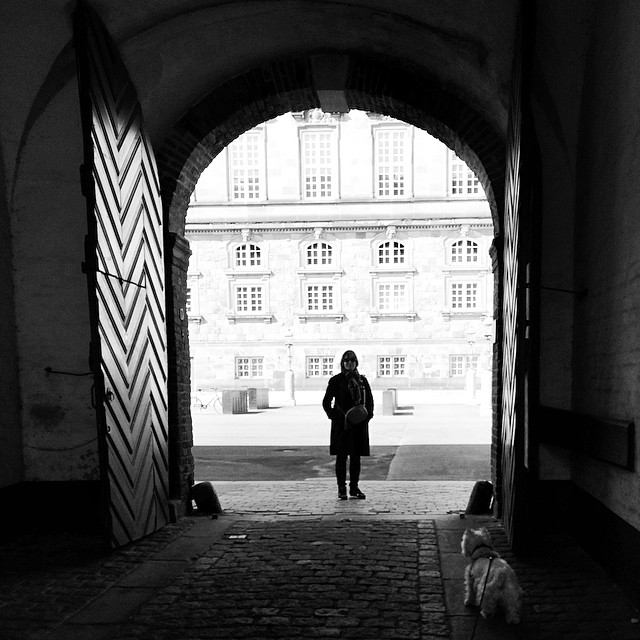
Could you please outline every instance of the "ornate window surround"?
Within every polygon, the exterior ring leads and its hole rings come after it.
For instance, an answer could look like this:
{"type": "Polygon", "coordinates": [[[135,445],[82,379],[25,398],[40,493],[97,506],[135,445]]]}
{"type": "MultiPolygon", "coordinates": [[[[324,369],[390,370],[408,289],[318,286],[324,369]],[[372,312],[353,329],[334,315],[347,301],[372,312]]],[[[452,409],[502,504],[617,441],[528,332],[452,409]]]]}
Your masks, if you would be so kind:
{"type": "Polygon", "coordinates": [[[487,300],[487,280],[490,275],[489,257],[486,248],[486,238],[472,229],[469,225],[460,225],[460,227],[446,237],[443,244],[444,258],[444,266],[442,270],[444,289],[444,295],[442,315],[445,320],[450,320],[452,317],[474,319],[485,317],[492,302],[487,300]],[[473,309],[453,309],[451,295],[453,283],[465,283],[472,282],[477,283],[477,306],[473,309]],[[461,240],[470,240],[478,244],[478,262],[451,262],[453,244],[461,240]]]}
{"type": "Polygon", "coordinates": [[[250,229],[242,229],[242,240],[229,243],[227,247],[228,267],[225,273],[228,279],[228,307],[227,320],[232,324],[243,321],[260,321],[268,324],[273,321],[274,315],[270,310],[269,282],[273,273],[268,267],[268,255],[264,248],[264,244],[260,237],[255,237],[250,229]],[[256,285],[262,287],[263,303],[263,311],[259,313],[237,313],[236,308],[236,287],[243,285],[256,285]],[[235,267],[236,252],[239,247],[248,244],[257,245],[261,250],[261,260],[259,265],[235,267]]]}
{"type": "Polygon", "coordinates": [[[331,238],[327,237],[323,228],[319,227],[314,230],[311,238],[307,237],[299,244],[299,262],[300,266],[297,270],[299,293],[299,306],[297,316],[300,323],[316,320],[332,320],[340,324],[344,319],[345,315],[342,311],[342,292],[341,280],[344,272],[340,266],[340,244],[331,238]],[[331,312],[323,311],[309,311],[307,307],[307,286],[312,285],[322,285],[325,284],[333,284],[333,294],[334,308],[331,312]],[[317,243],[325,243],[331,247],[332,263],[327,265],[308,265],[307,260],[308,248],[317,243]]]}
{"type": "Polygon", "coordinates": [[[398,234],[396,226],[388,226],[385,232],[374,237],[371,243],[371,250],[370,285],[371,289],[370,294],[371,306],[369,314],[372,322],[376,322],[386,318],[394,319],[403,318],[409,321],[413,321],[418,317],[414,307],[413,279],[418,270],[412,266],[412,249],[409,238],[404,237],[402,233],[398,234]],[[393,284],[401,282],[405,284],[405,310],[393,311],[381,311],[379,307],[378,292],[380,284],[393,284]],[[379,247],[388,242],[398,242],[404,246],[404,262],[399,264],[379,264],[379,247]]]}

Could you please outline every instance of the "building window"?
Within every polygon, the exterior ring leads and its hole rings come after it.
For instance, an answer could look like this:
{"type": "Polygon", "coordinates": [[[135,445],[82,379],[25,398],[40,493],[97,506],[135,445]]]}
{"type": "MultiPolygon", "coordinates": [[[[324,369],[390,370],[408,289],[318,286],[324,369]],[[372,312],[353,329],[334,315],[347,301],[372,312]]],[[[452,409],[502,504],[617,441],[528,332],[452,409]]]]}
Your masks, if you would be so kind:
{"type": "Polygon", "coordinates": [[[235,266],[240,268],[245,267],[254,267],[261,266],[261,250],[259,246],[254,244],[244,244],[237,247],[235,251],[235,266]]]}
{"type": "Polygon", "coordinates": [[[451,250],[450,254],[451,262],[459,264],[464,263],[478,263],[478,243],[472,240],[466,240],[461,240],[454,242],[451,246],[451,250]]]}
{"type": "Polygon", "coordinates": [[[333,251],[331,245],[323,242],[321,243],[314,243],[308,246],[306,250],[306,262],[307,266],[330,265],[333,263],[333,251]]]}
{"type": "Polygon", "coordinates": [[[380,312],[395,312],[407,310],[406,288],[406,283],[378,283],[377,307],[380,312]]]}
{"type": "Polygon", "coordinates": [[[378,265],[388,265],[392,264],[396,265],[405,263],[405,248],[402,243],[395,241],[390,241],[382,243],[378,248],[378,265]]]}
{"type": "Polygon", "coordinates": [[[477,369],[478,357],[477,355],[469,354],[458,354],[449,356],[449,377],[456,377],[465,376],[467,369],[477,369]]]}
{"type": "Polygon", "coordinates": [[[263,357],[236,357],[235,362],[236,378],[260,378],[264,377],[263,368],[263,357]]]}
{"type": "Polygon", "coordinates": [[[330,377],[333,373],[333,368],[334,358],[331,356],[308,356],[306,359],[306,374],[308,378],[325,377],[330,377]]]}
{"type": "Polygon", "coordinates": [[[323,130],[301,130],[302,161],[301,165],[303,180],[303,194],[305,198],[314,199],[326,199],[334,197],[335,188],[334,181],[334,137],[333,128],[323,130]]]}
{"type": "Polygon", "coordinates": [[[194,324],[199,324],[204,320],[200,314],[199,295],[199,281],[203,274],[196,272],[192,272],[187,275],[187,285],[186,290],[185,305],[184,309],[188,318],[189,323],[194,324]]]}
{"type": "Polygon", "coordinates": [[[408,169],[407,128],[388,128],[376,129],[374,135],[374,150],[376,185],[376,196],[389,198],[409,196],[408,183],[409,173],[408,169]]]}
{"type": "Polygon", "coordinates": [[[334,297],[333,290],[334,288],[332,284],[312,284],[306,286],[306,301],[307,299],[306,308],[308,312],[320,312],[318,313],[333,311],[334,309],[334,297]]]}
{"type": "Polygon", "coordinates": [[[482,193],[480,184],[478,179],[471,169],[467,167],[466,163],[459,158],[452,152],[450,152],[450,192],[452,196],[459,196],[478,195],[482,193]]]}
{"type": "Polygon", "coordinates": [[[264,140],[262,131],[252,131],[242,135],[229,145],[229,156],[231,187],[231,195],[233,200],[258,200],[262,199],[263,182],[262,173],[263,175],[264,140]]]}
{"type": "Polygon", "coordinates": [[[472,310],[477,308],[478,304],[478,284],[474,282],[452,282],[450,291],[451,309],[454,310],[472,310]]]}
{"type": "Polygon", "coordinates": [[[235,309],[237,314],[253,314],[263,312],[264,308],[263,285],[236,285],[235,290],[235,309]]]}
{"type": "Polygon", "coordinates": [[[405,356],[378,356],[378,377],[386,377],[405,376],[405,356]]]}

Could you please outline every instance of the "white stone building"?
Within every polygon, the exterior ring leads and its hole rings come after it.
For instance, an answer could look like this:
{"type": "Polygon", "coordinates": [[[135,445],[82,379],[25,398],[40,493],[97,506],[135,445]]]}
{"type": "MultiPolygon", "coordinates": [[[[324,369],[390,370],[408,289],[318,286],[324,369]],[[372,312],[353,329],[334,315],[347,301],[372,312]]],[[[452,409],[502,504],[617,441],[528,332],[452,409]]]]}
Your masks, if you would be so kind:
{"type": "Polygon", "coordinates": [[[340,354],[353,348],[373,388],[464,389],[468,367],[488,372],[493,329],[493,279],[489,250],[494,233],[489,208],[476,177],[446,146],[422,130],[387,117],[355,111],[335,117],[315,110],[280,116],[245,133],[217,156],[200,178],[187,217],[186,235],[192,248],[188,277],[189,297],[188,309],[193,389],[260,387],[282,390],[293,370],[296,390],[325,388],[328,377],[337,371],[340,354]]]}

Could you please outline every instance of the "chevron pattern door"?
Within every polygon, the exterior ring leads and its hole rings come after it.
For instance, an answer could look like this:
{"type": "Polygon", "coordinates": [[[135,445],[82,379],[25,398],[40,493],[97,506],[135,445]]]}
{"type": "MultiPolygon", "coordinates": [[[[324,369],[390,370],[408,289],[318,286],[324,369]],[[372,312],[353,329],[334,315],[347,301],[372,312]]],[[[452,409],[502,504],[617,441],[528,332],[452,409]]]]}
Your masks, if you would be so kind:
{"type": "Polygon", "coordinates": [[[519,373],[522,369],[522,334],[525,324],[522,320],[523,302],[520,298],[521,290],[521,267],[519,258],[521,246],[520,229],[522,171],[521,167],[522,133],[522,122],[521,85],[522,79],[521,60],[517,59],[514,66],[508,133],[505,194],[503,264],[503,334],[502,347],[503,357],[502,372],[501,443],[501,483],[502,487],[501,504],[503,525],[511,543],[515,544],[520,535],[520,527],[521,479],[524,461],[522,409],[523,397],[522,381],[519,373]]]}
{"type": "Polygon", "coordinates": [[[88,227],[86,265],[92,314],[92,367],[96,381],[95,403],[98,416],[107,534],[111,546],[119,546],[147,535],[168,523],[168,464],[167,371],[162,212],[158,177],[154,155],[144,131],[142,115],[134,87],[111,39],[97,16],[81,3],[75,15],[75,34],[85,141],[84,191],[88,201],[88,227]]]}

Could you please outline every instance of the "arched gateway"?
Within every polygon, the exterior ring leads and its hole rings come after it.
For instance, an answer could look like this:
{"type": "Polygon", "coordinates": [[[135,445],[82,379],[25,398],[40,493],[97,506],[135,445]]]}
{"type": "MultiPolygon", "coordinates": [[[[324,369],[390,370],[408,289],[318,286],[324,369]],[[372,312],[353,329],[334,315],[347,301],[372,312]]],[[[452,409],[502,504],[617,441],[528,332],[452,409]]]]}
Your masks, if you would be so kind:
{"type": "MultiPolygon", "coordinates": [[[[513,530],[516,499],[517,467],[521,464],[516,425],[516,354],[518,350],[517,322],[518,243],[519,175],[519,118],[511,117],[511,134],[507,145],[500,135],[454,88],[447,88],[439,80],[403,67],[402,61],[341,50],[304,52],[267,62],[217,85],[164,133],[162,147],[156,150],[164,223],[164,270],[166,293],[168,419],[166,437],[168,473],[160,484],[168,483],[154,499],[189,502],[189,492],[193,479],[187,322],[185,310],[189,244],[183,239],[188,202],[201,173],[221,150],[241,133],[264,121],[284,113],[320,107],[332,112],[357,109],[382,113],[420,127],[447,144],[475,171],[483,186],[492,211],[496,241],[492,250],[496,294],[497,341],[494,351],[494,368],[499,382],[494,384],[494,413],[492,467],[498,490],[498,501],[507,519],[507,528],[513,530]]],[[[100,69],[113,62],[110,54],[95,66],[100,69]]],[[[100,22],[94,14],[88,20],[100,22]]],[[[513,99],[518,114],[519,102],[513,99]]]]}

